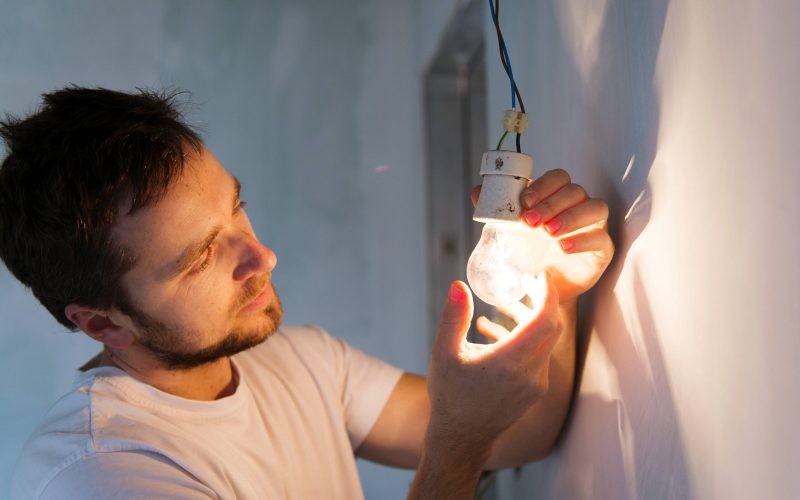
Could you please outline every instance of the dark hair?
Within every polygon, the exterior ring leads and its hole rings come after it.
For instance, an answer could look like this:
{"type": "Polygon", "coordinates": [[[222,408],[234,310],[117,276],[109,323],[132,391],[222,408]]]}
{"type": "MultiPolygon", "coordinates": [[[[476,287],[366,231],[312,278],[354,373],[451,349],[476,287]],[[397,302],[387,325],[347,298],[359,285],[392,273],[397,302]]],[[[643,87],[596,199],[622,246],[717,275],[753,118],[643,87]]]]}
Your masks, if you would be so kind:
{"type": "Polygon", "coordinates": [[[186,155],[202,150],[201,138],[184,121],[177,104],[178,92],[156,92],[139,89],[137,93],[125,93],[99,88],[70,87],[43,95],[43,106],[25,119],[9,116],[0,121],[0,134],[8,147],[8,155],[0,166],[0,257],[16,278],[28,287],[45,308],[61,323],[75,331],[75,326],[64,314],[65,307],[71,303],[101,309],[127,304],[126,295],[119,280],[134,265],[136,256],[112,240],[112,228],[124,203],[130,203],[127,214],[162,199],[171,184],[182,172],[186,155]]]}

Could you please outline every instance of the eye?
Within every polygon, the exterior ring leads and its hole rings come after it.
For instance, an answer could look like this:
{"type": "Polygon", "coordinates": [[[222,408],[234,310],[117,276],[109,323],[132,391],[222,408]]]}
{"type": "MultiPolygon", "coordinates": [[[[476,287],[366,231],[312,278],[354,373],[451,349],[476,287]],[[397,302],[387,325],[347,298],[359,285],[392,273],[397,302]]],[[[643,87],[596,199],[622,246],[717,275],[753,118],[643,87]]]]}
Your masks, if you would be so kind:
{"type": "Polygon", "coordinates": [[[247,201],[243,200],[239,200],[233,212],[234,214],[235,215],[239,213],[246,207],[247,203],[247,201]]]}
{"type": "Polygon", "coordinates": [[[207,247],[203,255],[202,261],[196,266],[192,270],[190,274],[197,274],[201,273],[207,269],[213,261],[216,254],[216,244],[213,243],[207,247]]]}

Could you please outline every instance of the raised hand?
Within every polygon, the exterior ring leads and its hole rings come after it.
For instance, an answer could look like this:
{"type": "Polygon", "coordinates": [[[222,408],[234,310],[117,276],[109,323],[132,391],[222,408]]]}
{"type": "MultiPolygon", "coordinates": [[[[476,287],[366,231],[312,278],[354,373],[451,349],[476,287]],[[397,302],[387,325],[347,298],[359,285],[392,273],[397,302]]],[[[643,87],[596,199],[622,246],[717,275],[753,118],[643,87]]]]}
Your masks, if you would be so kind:
{"type": "MultiPolygon", "coordinates": [[[[556,288],[562,303],[573,300],[591,288],[598,280],[610,263],[614,253],[614,245],[607,231],[608,206],[604,201],[589,197],[584,188],[572,182],[567,171],[558,169],[546,172],[523,190],[520,200],[523,207],[522,222],[533,228],[541,228],[558,242],[558,250],[547,255],[546,269],[552,274],[556,288]]],[[[471,193],[472,202],[476,205],[481,186],[476,186],[471,193]]]]}
{"type": "Polygon", "coordinates": [[[525,410],[547,391],[550,353],[562,330],[562,320],[557,307],[558,297],[551,277],[545,274],[537,283],[538,290],[534,290],[531,297],[540,302],[529,308],[520,304],[513,313],[518,324],[513,330],[509,331],[483,317],[478,329],[497,341],[492,344],[474,344],[465,340],[474,310],[468,286],[461,282],[454,282],[442,315],[439,332],[432,353],[428,376],[428,389],[431,402],[431,431],[459,437],[468,442],[474,440],[476,444],[490,442],[517,419],[525,410]]]}

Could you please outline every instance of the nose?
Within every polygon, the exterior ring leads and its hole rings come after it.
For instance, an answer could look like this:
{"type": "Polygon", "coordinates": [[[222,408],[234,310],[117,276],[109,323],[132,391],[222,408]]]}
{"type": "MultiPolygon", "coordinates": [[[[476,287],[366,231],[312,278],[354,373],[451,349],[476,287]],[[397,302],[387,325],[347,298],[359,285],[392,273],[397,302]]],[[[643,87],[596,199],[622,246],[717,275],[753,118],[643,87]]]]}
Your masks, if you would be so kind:
{"type": "Polygon", "coordinates": [[[252,275],[259,275],[273,270],[277,263],[277,257],[273,251],[259,242],[251,233],[243,232],[241,236],[240,247],[237,264],[234,270],[233,276],[234,280],[241,281],[249,279],[252,275]]]}

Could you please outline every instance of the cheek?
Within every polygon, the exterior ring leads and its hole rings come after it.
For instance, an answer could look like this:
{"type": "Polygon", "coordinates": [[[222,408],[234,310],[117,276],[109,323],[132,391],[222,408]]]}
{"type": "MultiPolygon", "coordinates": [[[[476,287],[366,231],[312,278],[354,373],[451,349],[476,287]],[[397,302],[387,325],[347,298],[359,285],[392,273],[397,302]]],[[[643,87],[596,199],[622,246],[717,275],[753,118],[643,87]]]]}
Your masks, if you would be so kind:
{"type": "Polygon", "coordinates": [[[230,304],[233,299],[233,292],[230,280],[225,280],[209,276],[194,280],[181,286],[162,302],[161,313],[170,318],[175,322],[197,330],[202,330],[209,326],[227,320],[230,304]]]}
{"type": "Polygon", "coordinates": [[[226,310],[231,299],[232,290],[231,285],[231,281],[217,277],[217,279],[204,280],[196,283],[187,289],[184,300],[198,309],[195,311],[206,312],[210,314],[220,310],[226,310]]]}

